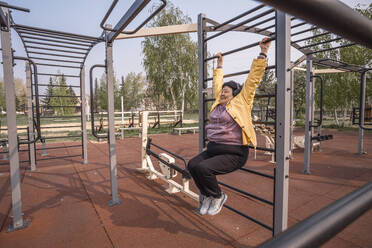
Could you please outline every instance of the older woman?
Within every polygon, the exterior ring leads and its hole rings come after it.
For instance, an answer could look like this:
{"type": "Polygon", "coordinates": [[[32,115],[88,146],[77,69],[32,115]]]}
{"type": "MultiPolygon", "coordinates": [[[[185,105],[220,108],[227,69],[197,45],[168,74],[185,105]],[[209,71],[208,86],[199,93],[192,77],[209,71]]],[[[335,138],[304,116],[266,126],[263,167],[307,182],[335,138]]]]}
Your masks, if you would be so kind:
{"type": "Polygon", "coordinates": [[[222,69],[223,59],[221,53],[217,54],[218,58],[218,65],[213,74],[213,87],[216,99],[210,110],[209,124],[206,127],[207,137],[209,142],[206,150],[190,160],[188,164],[188,169],[196,184],[200,191],[200,205],[197,210],[202,215],[208,214],[213,215],[218,214],[221,210],[227,198],[218,185],[216,175],[229,173],[243,167],[248,157],[248,144],[256,145],[256,136],[253,127],[251,117],[251,111],[256,88],[261,80],[267,64],[266,61],[267,53],[271,42],[265,37],[260,43],[261,52],[257,58],[252,63],[250,72],[243,87],[234,81],[230,81],[223,83],[223,73],[222,69]]]}

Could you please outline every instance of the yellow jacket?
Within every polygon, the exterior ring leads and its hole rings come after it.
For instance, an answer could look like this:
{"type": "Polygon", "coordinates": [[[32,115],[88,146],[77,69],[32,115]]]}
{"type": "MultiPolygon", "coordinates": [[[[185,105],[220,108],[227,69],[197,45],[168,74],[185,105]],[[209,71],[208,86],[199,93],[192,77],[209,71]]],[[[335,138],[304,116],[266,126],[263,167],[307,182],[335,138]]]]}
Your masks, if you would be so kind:
{"type": "MultiPolygon", "coordinates": [[[[250,72],[240,93],[227,103],[226,109],[230,115],[238,124],[242,129],[242,137],[243,145],[248,145],[250,142],[255,148],[257,144],[256,137],[252,122],[251,113],[256,88],[262,79],[265,69],[267,64],[265,59],[254,59],[254,60],[251,66],[250,72]]],[[[222,88],[223,82],[223,70],[220,68],[214,70],[213,75],[213,88],[216,98],[216,99],[210,110],[211,112],[220,102],[220,96],[222,88]]]]}

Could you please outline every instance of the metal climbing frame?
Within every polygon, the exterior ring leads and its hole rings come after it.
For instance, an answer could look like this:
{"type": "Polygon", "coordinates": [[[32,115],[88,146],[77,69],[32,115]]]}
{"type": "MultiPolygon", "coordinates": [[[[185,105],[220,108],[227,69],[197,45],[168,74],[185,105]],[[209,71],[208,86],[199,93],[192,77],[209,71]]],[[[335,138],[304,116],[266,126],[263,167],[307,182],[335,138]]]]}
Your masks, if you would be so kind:
{"type": "MultiPolygon", "coordinates": [[[[92,47],[103,40],[100,38],[69,33],[17,24],[13,21],[11,26],[16,30],[24,45],[28,60],[35,61],[31,74],[35,77],[35,81],[31,83],[31,87],[37,87],[30,100],[40,97],[44,99],[59,98],[73,99],[74,104],[62,104],[52,105],[47,102],[40,106],[47,114],[40,116],[41,121],[38,125],[43,133],[47,133],[51,131],[59,132],[65,128],[76,129],[77,133],[62,131],[62,135],[45,135],[41,136],[42,146],[33,146],[35,162],[43,160],[73,157],[82,157],[85,164],[88,162],[87,151],[86,111],[85,82],[84,62],[92,47]],[[58,78],[60,80],[65,80],[65,84],[52,85],[56,88],[64,88],[73,91],[70,95],[46,94],[47,87],[50,86],[46,81],[52,77],[58,78]],[[46,156],[46,150],[58,150],[72,147],[81,148],[81,152],[69,155],[46,156]],[[71,139],[71,138],[80,140],[80,144],[68,145],[45,145],[48,140],[52,140],[71,139]],[[72,114],[63,114],[65,109],[71,110],[72,114]],[[62,115],[55,114],[62,108],[62,115]],[[40,83],[35,85],[36,78],[39,78],[40,83]],[[70,125],[63,124],[67,121],[74,124],[70,125]],[[57,124],[51,123],[51,120],[57,121],[57,124]],[[43,151],[41,154],[36,151],[43,151]],[[39,95],[38,91],[42,91],[39,95]]],[[[39,115],[39,111],[36,109],[36,114],[39,115]]],[[[29,128],[33,127],[30,123],[29,128]]],[[[29,108],[34,109],[31,105],[29,108]]],[[[35,113],[33,110],[33,118],[35,113]]],[[[33,129],[29,131],[33,133],[33,129]]]]}
{"type": "MultiPolygon", "coordinates": [[[[276,97],[276,113],[274,122],[257,122],[257,123],[275,126],[276,141],[276,145],[275,149],[270,149],[263,147],[258,147],[257,149],[276,153],[276,168],[271,175],[262,173],[245,168],[241,168],[241,170],[273,180],[273,200],[270,201],[227,184],[219,182],[222,185],[273,207],[273,224],[270,226],[226,204],[224,206],[230,210],[254,222],[271,231],[275,235],[286,229],[287,224],[288,186],[289,129],[285,128],[289,126],[289,93],[289,73],[285,68],[289,68],[290,48],[289,36],[290,26],[290,18],[286,15],[266,6],[262,4],[250,10],[221,24],[213,20],[207,18],[202,13],[198,18],[198,41],[199,47],[198,51],[199,61],[199,149],[201,152],[206,145],[206,141],[205,127],[208,120],[207,104],[215,100],[207,97],[207,93],[208,81],[213,79],[207,77],[207,62],[217,56],[207,57],[207,41],[215,38],[230,31],[252,32],[271,37],[270,41],[276,39],[276,53],[277,65],[269,65],[266,70],[276,69],[277,73],[278,82],[276,95],[282,97],[276,97]],[[247,17],[247,19],[236,24],[229,24],[232,22],[243,17],[247,17]],[[270,21],[274,21],[273,25],[261,27],[259,26],[270,21]],[[207,32],[220,31],[217,33],[207,37],[207,32]],[[272,27],[276,28],[276,32],[267,31],[272,27]]],[[[236,49],[221,53],[224,56],[245,50],[259,45],[259,41],[236,49]]],[[[224,75],[224,78],[240,75],[248,74],[249,70],[224,75]]],[[[272,95],[262,96],[257,95],[258,98],[267,97],[273,97],[272,95]]]]}
{"type": "MultiPolygon", "coordinates": [[[[314,3],[302,1],[312,9],[319,9],[319,13],[313,17],[307,9],[301,8],[294,9],[291,1],[276,2],[263,0],[264,2],[297,16],[289,17],[277,11],[275,16],[271,16],[275,11],[262,4],[257,6],[221,24],[202,15],[198,18],[199,62],[199,148],[200,152],[206,145],[205,126],[207,119],[207,103],[215,100],[207,98],[207,82],[213,79],[207,77],[207,61],[217,58],[216,56],[207,58],[207,42],[230,31],[251,32],[267,36],[276,41],[276,66],[268,66],[268,69],[275,68],[278,81],[276,95],[275,150],[269,150],[276,153],[276,163],[274,205],[274,222],[273,226],[274,234],[279,233],[287,227],[288,197],[288,161],[290,157],[292,131],[291,126],[293,115],[293,75],[289,74],[292,69],[306,59],[307,63],[306,113],[305,152],[305,172],[309,171],[312,140],[328,140],[331,136],[315,137],[313,132],[315,127],[321,126],[320,119],[318,125],[314,125],[314,110],[313,63],[342,71],[361,72],[366,70],[357,66],[330,59],[320,59],[315,56],[316,54],[355,45],[354,41],[340,45],[336,43],[346,36],[358,43],[370,45],[366,40],[371,39],[364,34],[358,33],[351,27],[345,35],[338,23],[330,19],[328,6],[333,6],[341,12],[353,17],[353,22],[358,24],[366,30],[370,30],[371,26],[365,18],[359,16],[352,10],[335,2],[329,5],[315,5],[314,3]],[[301,58],[294,62],[290,63],[290,45],[304,54],[301,58]],[[325,36],[331,36],[325,41],[309,44],[310,39],[325,36]],[[330,48],[320,50],[316,47],[323,44],[329,44],[330,48]],[[322,27],[311,24],[301,18],[312,20],[322,27]],[[242,18],[246,19],[236,24],[230,23],[242,18]],[[339,35],[333,34],[323,27],[329,28],[339,35]],[[207,37],[207,32],[219,32],[207,37]],[[327,19],[327,22],[320,22],[321,19],[327,19]]],[[[258,42],[222,53],[224,56],[257,46],[258,42]]],[[[235,73],[225,74],[225,78],[249,73],[249,70],[235,73]]]]}

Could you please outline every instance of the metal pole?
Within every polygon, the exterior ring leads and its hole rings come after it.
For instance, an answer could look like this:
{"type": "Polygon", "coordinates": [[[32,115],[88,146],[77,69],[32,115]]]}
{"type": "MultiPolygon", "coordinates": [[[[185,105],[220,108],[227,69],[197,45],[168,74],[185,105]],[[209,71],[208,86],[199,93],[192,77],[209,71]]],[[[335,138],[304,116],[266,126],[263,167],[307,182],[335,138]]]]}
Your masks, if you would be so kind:
{"type": "Polygon", "coordinates": [[[86,96],[85,81],[85,66],[82,66],[80,73],[80,79],[81,99],[81,111],[82,131],[82,139],[83,159],[83,164],[87,164],[88,162],[87,139],[87,128],[86,130],[87,119],[86,115],[87,113],[86,109],[88,105],[87,102],[86,96]]]}
{"type": "Polygon", "coordinates": [[[124,105],[123,96],[121,96],[121,124],[124,125],[124,105]]]}
{"type": "Polygon", "coordinates": [[[2,9],[6,15],[8,28],[5,30],[1,30],[1,36],[2,56],[4,80],[5,96],[7,117],[8,135],[9,154],[10,172],[10,177],[12,200],[13,222],[8,228],[8,231],[13,231],[27,227],[27,222],[23,220],[22,205],[20,172],[18,147],[17,134],[16,115],[15,94],[15,90],[13,68],[13,57],[11,45],[11,39],[9,15],[8,9],[2,9]]]}
{"type": "MultiPolygon", "coordinates": [[[[29,140],[34,140],[34,132],[33,111],[32,90],[31,74],[31,70],[30,65],[28,61],[27,60],[25,64],[26,74],[26,79],[27,107],[28,105],[27,112],[28,120],[29,140]]],[[[30,144],[29,146],[30,152],[29,150],[30,157],[30,161],[31,171],[36,171],[35,149],[35,144],[30,144]]]]}
{"type": "MultiPolygon", "coordinates": [[[[108,130],[109,157],[110,165],[111,192],[112,199],[108,202],[110,206],[116,205],[121,203],[121,201],[118,197],[117,172],[116,144],[115,137],[115,125],[114,120],[115,122],[114,109],[114,82],[113,59],[113,43],[108,42],[107,37],[108,32],[106,30],[106,66],[107,88],[107,94],[108,130]]],[[[109,28],[111,28],[111,25],[105,25],[109,28]]]]}
{"type": "Polygon", "coordinates": [[[366,83],[366,71],[363,71],[361,75],[360,97],[359,119],[359,132],[358,149],[358,153],[361,154],[366,154],[366,152],[364,150],[364,131],[362,127],[360,127],[364,125],[365,113],[365,107],[366,83]]]}
{"type": "Polygon", "coordinates": [[[207,73],[205,64],[204,60],[207,56],[206,51],[207,53],[207,45],[204,41],[206,37],[206,33],[204,32],[205,22],[204,17],[205,19],[205,14],[199,14],[198,17],[198,68],[199,73],[198,88],[198,95],[199,117],[199,152],[202,152],[205,142],[205,129],[204,131],[205,124],[206,114],[207,116],[205,102],[204,100],[206,95],[205,88],[205,80],[207,73]]]}
{"type": "Polygon", "coordinates": [[[275,177],[274,228],[274,235],[277,235],[286,229],[287,229],[288,219],[288,193],[289,171],[289,145],[290,133],[289,129],[290,125],[290,89],[290,74],[287,69],[290,64],[290,17],[284,13],[277,11],[276,16],[276,31],[277,35],[276,44],[276,59],[277,77],[278,81],[277,86],[277,94],[276,98],[277,102],[276,125],[276,136],[275,140],[276,150],[276,170],[275,177]]]}
{"type": "Polygon", "coordinates": [[[310,160],[312,145],[311,137],[312,133],[311,108],[311,99],[313,98],[312,93],[311,87],[312,81],[312,61],[309,56],[307,56],[306,63],[306,99],[305,120],[305,134],[304,155],[304,171],[302,171],[306,174],[311,174],[310,169],[310,160]]]}
{"type": "Polygon", "coordinates": [[[289,145],[290,156],[292,159],[293,136],[293,126],[294,121],[293,121],[295,117],[294,116],[294,72],[296,71],[292,70],[290,72],[290,121],[289,132],[290,134],[289,145]]]}

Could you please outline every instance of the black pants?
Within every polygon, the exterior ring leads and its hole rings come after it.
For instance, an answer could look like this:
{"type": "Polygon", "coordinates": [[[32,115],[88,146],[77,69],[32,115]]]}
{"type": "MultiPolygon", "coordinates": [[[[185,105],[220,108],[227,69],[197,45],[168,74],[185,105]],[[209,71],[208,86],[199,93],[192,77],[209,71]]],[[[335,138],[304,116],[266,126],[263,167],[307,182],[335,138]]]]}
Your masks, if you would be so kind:
{"type": "Polygon", "coordinates": [[[200,191],[200,193],[208,197],[211,196],[215,198],[221,197],[221,190],[218,185],[216,175],[225,174],[232,172],[242,167],[247,160],[249,151],[247,146],[233,145],[220,144],[213,142],[209,142],[206,150],[190,160],[188,164],[188,169],[196,184],[200,191]]]}

